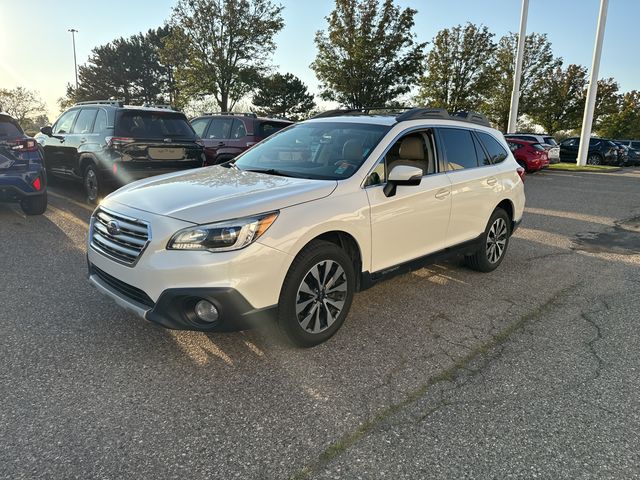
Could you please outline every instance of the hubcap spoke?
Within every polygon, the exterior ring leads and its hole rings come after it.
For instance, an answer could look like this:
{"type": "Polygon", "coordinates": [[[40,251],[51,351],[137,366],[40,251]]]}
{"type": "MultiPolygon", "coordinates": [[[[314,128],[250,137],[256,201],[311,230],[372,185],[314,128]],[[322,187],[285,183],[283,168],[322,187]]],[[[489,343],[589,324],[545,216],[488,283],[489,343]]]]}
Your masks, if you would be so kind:
{"type": "Polygon", "coordinates": [[[496,263],[501,258],[506,247],[506,243],[508,238],[508,232],[507,225],[503,218],[497,218],[491,226],[487,235],[486,248],[486,255],[490,263],[496,263]]]}
{"type": "Polygon", "coordinates": [[[298,321],[304,330],[311,333],[320,333],[330,327],[339,317],[344,307],[348,288],[348,284],[345,272],[340,264],[332,260],[324,260],[313,266],[304,277],[298,289],[295,307],[298,321]]]}

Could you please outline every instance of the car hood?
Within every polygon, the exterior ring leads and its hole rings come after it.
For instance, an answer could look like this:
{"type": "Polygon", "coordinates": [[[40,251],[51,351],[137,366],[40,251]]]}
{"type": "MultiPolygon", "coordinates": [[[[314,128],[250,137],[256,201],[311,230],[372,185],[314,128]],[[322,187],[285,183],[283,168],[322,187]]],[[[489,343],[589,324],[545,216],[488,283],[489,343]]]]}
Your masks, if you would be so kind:
{"type": "Polygon", "coordinates": [[[338,184],[333,180],[316,180],[285,177],[245,171],[217,166],[203,168],[154,177],[132,183],[118,190],[105,199],[106,203],[116,202],[133,208],[198,224],[208,223],[275,210],[329,196],[338,184]]]}

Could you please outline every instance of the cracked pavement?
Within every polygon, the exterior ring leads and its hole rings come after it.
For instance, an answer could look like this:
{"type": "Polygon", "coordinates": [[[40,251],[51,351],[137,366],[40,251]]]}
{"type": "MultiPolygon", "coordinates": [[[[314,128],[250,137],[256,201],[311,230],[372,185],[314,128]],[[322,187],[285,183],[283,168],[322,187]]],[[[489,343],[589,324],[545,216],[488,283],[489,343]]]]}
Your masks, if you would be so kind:
{"type": "Polygon", "coordinates": [[[346,324],[330,342],[310,350],[291,349],[269,325],[258,331],[210,335],[162,330],[130,316],[89,287],[85,279],[85,234],[89,212],[73,185],[55,184],[46,216],[26,219],[17,209],[0,204],[0,243],[11,246],[0,251],[2,283],[0,290],[0,397],[0,478],[298,478],[640,478],[640,333],[640,255],[624,251],[582,251],[576,237],[587,232],[611,232],[620,220],[640,216],[640,169],[613,174],[542,173],[526,177],[527,209],[524,224],[516,233],[501,269],[486,275],[468,271],[454,261],[398,277],[357,295],[346,324]]]}

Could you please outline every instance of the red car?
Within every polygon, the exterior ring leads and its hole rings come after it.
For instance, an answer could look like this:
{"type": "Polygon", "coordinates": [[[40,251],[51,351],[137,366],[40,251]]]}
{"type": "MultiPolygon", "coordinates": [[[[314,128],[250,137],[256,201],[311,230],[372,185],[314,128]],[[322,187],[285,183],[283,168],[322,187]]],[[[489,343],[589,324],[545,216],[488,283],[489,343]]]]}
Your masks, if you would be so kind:
{"type": "Polygon", "coordinates": [[[531,141],[508,138],[507,142],[516,160],[521,166],[525,168],[526,172],[530,173],[541,170],[549,165],[549,160],[547,150],[539,143],[531,141]]]}

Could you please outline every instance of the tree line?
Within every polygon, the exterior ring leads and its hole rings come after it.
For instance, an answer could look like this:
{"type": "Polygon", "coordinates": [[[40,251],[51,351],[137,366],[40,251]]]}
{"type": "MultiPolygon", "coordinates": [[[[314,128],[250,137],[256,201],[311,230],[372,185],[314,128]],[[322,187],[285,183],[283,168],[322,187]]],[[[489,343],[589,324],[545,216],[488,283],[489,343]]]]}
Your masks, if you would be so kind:
{"type": "MultiPolygon", "coordinates": [[[[291,73],[277,72],[271,63],[272,54],[276,47],[275,36],[284,28],[283,7],[270,0],[178,0],[165,26],[95,47],[87,63],[79,67],[79,87],[68,85],[66,95],[60,102],[62,108],[77,101],[116,98],[135,104],[169,103],[182,110],[203,99],[212,99],[219,111],[229,111],[249,101],[258,113],[300,119],[316,109],[314,98],[300,79],[291,73]]],[[[504,131],[507,127],[514,70],[517,34],[509,33],[499,38],[485,26],[469,23],[443,29],[429,42],[418,42],[415,30],[416,9],[399,7],[394,0],[335,0],[335,8],[326,19],[326,28],[315,34],[316,56],[310,66],[319,81],[319,98],[347,107],[421,105],[453,111],[474,110],[485,113],[496,127],[504,131]]],[[[539,124],[549,134],[581,128],[588,78],[585,66],[568,64],[554,53],[546,34],[532,33],[526,36],[520,102],[520,128],[527,129],[539,124]]],[[[613,77],[598,80],[594,128],[602,136],[620,138],[640,137],[640,92],[622,92],[613,77]]]]}

